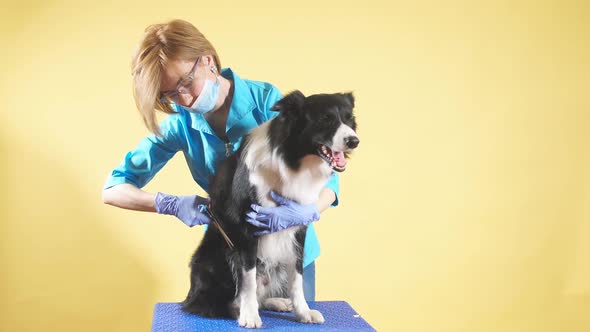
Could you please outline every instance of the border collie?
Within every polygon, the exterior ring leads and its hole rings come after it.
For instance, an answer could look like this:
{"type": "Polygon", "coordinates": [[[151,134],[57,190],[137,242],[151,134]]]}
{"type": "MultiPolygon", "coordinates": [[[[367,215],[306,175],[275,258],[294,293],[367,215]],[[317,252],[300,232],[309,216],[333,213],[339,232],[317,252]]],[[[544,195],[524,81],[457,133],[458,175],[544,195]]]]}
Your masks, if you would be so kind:
{"type": "Polygon", "coordinates": [[[222,163],[212,181],[210,195],[211,203],[209,211],[213,221],[192,258],[191,263],[190,290],[182,305],[183,311],[207,317],[236,317],[240,326],[257,329],[263,325],[258,312],[259,308],[277,311],[293,311],[300,322],[309,323],[323,323],[324,319],[320,311],[310,310],[304,298],[302,279],[303,249],[307,226],[294,227],[259,237],[254,236],[256,228],[243,220],[253,202],[265,206],[277,206],[268,194],[272,190],[301,204],[315,203],[333,171],[341,172],[345,170],[347,154],[359,145],[353,112],[354,100],[352,93],[339,94],[320,94],[307,97],[295,90],[276,103],[271,110],[280,112],[278,116],[254,129],[247,135],[238,151],[222,163]]]}

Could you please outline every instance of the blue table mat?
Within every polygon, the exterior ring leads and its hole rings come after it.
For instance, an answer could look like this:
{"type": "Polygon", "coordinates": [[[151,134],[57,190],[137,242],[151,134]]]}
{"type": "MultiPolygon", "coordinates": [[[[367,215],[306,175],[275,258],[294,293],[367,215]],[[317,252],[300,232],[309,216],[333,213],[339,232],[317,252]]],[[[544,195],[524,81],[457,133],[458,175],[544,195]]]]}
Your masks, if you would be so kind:
{"type": "MultiPolygon", "coordinates": [[[[323,332],[332,331],[375,331],[346,301],[320,301],[316,302],[308,302],[310,309],[315,309],[321,312],[326,320],[324,324],[306,324],[297,322],[293,313],[289,312],[277,312],[261,310],[260,315],[263,323],[262,330],[285,331],[319,331],[323,332]]],[[[152,327],[152,332],[171,332],[220,331],[246,331],[251,330],[239,326],[236,319],[213,319],[185,313],[181,311],[180,303],[156,303],[152,327]]]]}

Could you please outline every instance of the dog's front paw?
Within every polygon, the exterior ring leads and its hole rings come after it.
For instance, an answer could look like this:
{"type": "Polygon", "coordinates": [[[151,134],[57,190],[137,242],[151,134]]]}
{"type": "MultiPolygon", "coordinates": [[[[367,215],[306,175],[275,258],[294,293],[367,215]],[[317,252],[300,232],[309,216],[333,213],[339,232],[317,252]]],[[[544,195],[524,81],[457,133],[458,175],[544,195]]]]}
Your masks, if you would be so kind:
{"type": "Polygon", "coordinates": [[[262,327],[262,323],[261,319],[257,310],[252,312],[248,312],[248,310],[243,310],[243,308],[240,312],[240,315],[238,320],[238,324],[243,327],[248,328],[258,328],[262,327]]]}
{"type": "Polygon", "coordinates": [[[301,313],[297,315],[298,320],[303,323],[316,323],[321,324],[325,322],[325,320],[323,316],[319,311],[315,310],[308,310],[308,311],[301,313]]]}

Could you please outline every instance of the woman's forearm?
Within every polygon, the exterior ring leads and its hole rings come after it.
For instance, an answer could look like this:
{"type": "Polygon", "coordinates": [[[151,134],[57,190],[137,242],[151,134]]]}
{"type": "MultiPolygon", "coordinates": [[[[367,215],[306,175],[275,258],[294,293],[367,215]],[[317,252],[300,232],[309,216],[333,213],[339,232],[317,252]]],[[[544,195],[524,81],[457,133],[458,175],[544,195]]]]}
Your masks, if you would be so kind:
{"type": "Polygon", "coordinates": [[[320,213],[324,211],[330,207],[334,201],[335,201],[336,197],[335,193],[330,189],[328,188],[323,188],[321,192],[320,193],[319,198],[317,202],[317,206],[320,213]]]}
{"type": "MultiPolygon", "coordinates": [[[[102,195],[104,203],[121,208],[140,211],[156,212],[154,202],[155,194],[146,192],[130,184],[120,184],[104,190],[102,195]]],[[[319,198],[316,204],[320,213],[329,208],[336,199],[335,193],[330,189],[324,187],[320,193],[319,198]]]]}
{"type": "Polygon", "coordinates": [[[155,195],[144,191],[130,184],[120,184],[103,190],[103,203],[130,210],[156,212],[154,203],[155,195]]]}

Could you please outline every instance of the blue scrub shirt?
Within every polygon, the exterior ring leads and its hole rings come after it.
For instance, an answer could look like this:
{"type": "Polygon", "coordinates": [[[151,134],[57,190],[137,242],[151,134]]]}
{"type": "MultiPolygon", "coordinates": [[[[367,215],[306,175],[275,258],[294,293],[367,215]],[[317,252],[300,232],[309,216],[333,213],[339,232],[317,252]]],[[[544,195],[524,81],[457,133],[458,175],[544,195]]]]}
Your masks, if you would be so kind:
{"type": "MultiPolygon", "coordinates": [[[[269,110],[282,96],[278,89],[269,83],[242,79],[230,69],[222,69],[222,76],[234,82],[234,93],[228,116],[226,127],[227,142],[217,137],[202,114],[185,111],[182,107],[175,107],[177,113],[169,116],[160,124],[161,136],[152,134],[142,140],[135,149],[128,152],[122,162],[112,171],[104,185],[104,189],[123,183],[128,183],[140,188],[144,187],[155,175],[178,151],[182,151],[193,178],[199,186],[208,192],[209,182],[216,171],[216,167],[230,154],[238,150],[244,135],[254,128],[278,115],[278,113],[269,110]]],[[[311,223],[307,232],[304,250],[304,267],[313,262],[320,254],[319,240],[311,223]]],[[[336,193],[336,199],[332,206],[338,205],[339,185],[338,175],[334,173],[325,186],[336,193]]]]}

